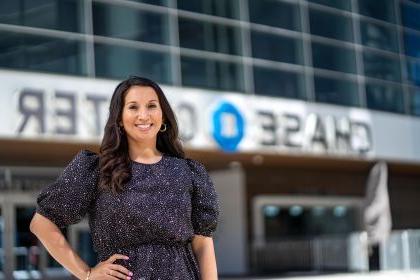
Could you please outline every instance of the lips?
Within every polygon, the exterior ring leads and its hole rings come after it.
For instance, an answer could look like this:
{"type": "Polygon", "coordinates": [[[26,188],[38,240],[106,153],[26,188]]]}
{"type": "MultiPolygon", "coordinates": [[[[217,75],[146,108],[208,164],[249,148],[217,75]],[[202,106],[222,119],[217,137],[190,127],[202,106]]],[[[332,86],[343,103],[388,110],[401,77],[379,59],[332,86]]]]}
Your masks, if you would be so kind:
{"type": "Polygon", "coordinates": [[[136,124],[135,126],[141,130],[142,131],[146,131],[150,129],[153,124],[136,124]]]}

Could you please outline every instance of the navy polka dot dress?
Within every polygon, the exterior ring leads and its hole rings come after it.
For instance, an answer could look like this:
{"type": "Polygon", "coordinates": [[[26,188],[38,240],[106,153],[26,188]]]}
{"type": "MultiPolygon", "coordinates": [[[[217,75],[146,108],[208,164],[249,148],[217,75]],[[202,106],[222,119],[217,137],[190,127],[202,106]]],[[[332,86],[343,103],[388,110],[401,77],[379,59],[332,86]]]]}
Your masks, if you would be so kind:
{"type": "Polygon", "coordinates": [[[194,234],[211,236],[216,228],[219,210],[217,196],[211,180],[204,166],[196,160],[178,158],[165,154],[159,162],[150,165],[131,161],[132,177],[120,194],[114,194],[97,188],[99,171],[98,166],[99,156],[91,151],[81,151],[64,170],[54,183],[45,187],[38,196],[36,211],[62,228],[80,221],[84,216],[88,215],[94,248],[98,255],[98,261],[103,261],[116,253],[127,255],[130,259],[115,261],[133,272],[133,280],[165,279],[169,280],[178,279],[183,280],[200,279],[199,269],[191,248],[191,241],[194,234]]]}

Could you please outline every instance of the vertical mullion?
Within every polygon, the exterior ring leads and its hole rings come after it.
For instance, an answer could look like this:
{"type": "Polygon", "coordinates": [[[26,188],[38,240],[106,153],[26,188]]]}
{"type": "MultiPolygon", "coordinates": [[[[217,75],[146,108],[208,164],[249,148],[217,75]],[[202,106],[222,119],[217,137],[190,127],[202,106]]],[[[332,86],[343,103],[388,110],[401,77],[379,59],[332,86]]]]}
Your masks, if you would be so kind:
{"type": "Polygon", "coordinates": [[[305,95],[307,101],[315,102],[314,75],[312,58],[311,39],[310,35],[309,12],[309,4],[305,1],[299,0],[299,7],[301,30],[301,37],[303,49],[304,76],[306,93],[305,95]]]}
{"type": "Polygon", "coordinates": [[[245,93],[251,94],[255,95],[255,89],[253,71],[253,67],[251,45],[251,37],[250,32],[251,34],[248,0],[238,0],[239,10],[239,17],[241,22],[240,27],[241,42],[242,50],[242,65],[243,73],[242,77],[243,81],[244,89],[245,93]]]}
{"type": "Polygon", "coordinates": [[[363,55],[363,46],[360,29],[360,17],[355,15],[358,11],[358,4],[357,0],[351,0],[352,10],[353,15],[351,16],[353,31],[355,47],[354,48],[356,61],[357,77],[357,85],[359,93],[358,92],[359,102],[359,106],[363,108],[367,107],[365,80],[364,68],[363,55]]]}

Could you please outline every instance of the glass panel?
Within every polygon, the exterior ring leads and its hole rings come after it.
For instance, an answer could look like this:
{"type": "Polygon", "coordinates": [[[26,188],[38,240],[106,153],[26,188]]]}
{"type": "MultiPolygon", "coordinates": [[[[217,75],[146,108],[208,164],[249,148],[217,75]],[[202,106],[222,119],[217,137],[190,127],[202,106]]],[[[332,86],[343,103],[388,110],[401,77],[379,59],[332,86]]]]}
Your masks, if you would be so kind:
{"type": "Polygon", "coordinates": [[[97,43],[95,46],[95,59],[96,75],[99,77],[113,78],[120,79],[125,78],[130,75],[138,75],[146,77],[161,83],[170,84],[172,80],[170,74],[170,58],[169,54],[132,48],[127,47],[102,44],[97,43]]]}
{"type": "Polygon", "coordinates": [[[77,75],[86,75],[85,62],[84,43],[76,41],[63,39],[9,32],[0,31],[0,67],[16,69],[58,73],[77,75]]]}
{"type": "Polygon", "coordinates": [[[39,265],[40,249],[40,245],[36,236],[32,234],[29,230],[29,225],[32,218],[35,212],[35,207],[17,207],[16,210],[16,222],[15,220],[16,231],[14,248],[15,266],[15,272],[23,273],[27,273],[33,271],[39,271],[40,267],[39,265]]]}
{"type": "Polygon", "coordinates": [[[2,276],[2,273],[4,265],[4,259],[3,242],[3,234],[5,230],[4,227],[4,220],[2,214],[2,207],[0,204],[0,276],[2,276]]]}
{"type": "Polygon", "coordinates": [[[332,207],[320,206],[304,207],[299,205],[287,206],[267,205],[263,207],[265,227],[266,241],[274,241],[281,240],[288,237],[311,237],[324,235],[341,234],[347,234],[353,231],[357,230],[357,209],[350,207],[338,205],[332,207]]]}
{"type": "Polygon", "coordinates": [[[168,16],[161,14],[137,10],[127,7],[97,3],[93,3],[93,30],[95,35],[107,36],[131,40],[164,44],[169,42],[168,27],[168,16]]]}
{"type": "Polygon", "coordinates": [[[168,0],[129,0],[131,1],[144,3],[149,4],[156,5],[167,6],[168,4],[168,0]]]}
{"type": "Polygon", "coordinates": [[[242,76],[242,69],[241,65],[234,63],[222,62],[213,60],[193,58],[192,57],[182,56],[181,59],[182,83],[185,86],[197,87],[202,88],[217,89],[229,91],[244,91],[244,88],[242,76]]]}
{"type": "Polygon", "coordinates": [[[278,70],[270,69],[259,67],[253,67],[254,75],[255,93],[259,95],[290,98],[299,99],[306,99],[305,91],[304,78],[302,74],[295,73],[278,70]]]}
{"type": "Polygon", "coordinates": [[[411,59],[407,59],[407,73],[408,83],[412,84],[413,85],[420,86],[420,61],[413,60],[411,59]]]}
{"type": "Polygon", "coordinates": [[[29,26],[34,27],[50,29],[55,29],[76,32],[82,32],[83,8],[83,1],[79,0],[22,0],[18,1],[0,1],[0,23],[29,26]]]}
{"type": "Polygon", "coordinates": [[[371,77],[385,80],[396,81],[401,81],[400,62],[398,58],[392,58],[381,54],[377,54],[372,52],[364,51],[363,56],[364,65],[364,69],[365,75],[371,77]]]}
{"type": "Polygon", "coordinates": [[[319,68],[344,72],[351,73],[356,73],[356,60],[355,53],[353,49],[344,48],[313,42],[312,45],[312,56],[313,66],[319,68]]]}
{"type": "Polygon", "coordinates": [[[181,47],[203,50],[207,51],[224,53],[236,55],[241,55],[241,40],[239,28],[217,24],[193,20],[191,19],[179,18],[179,41],[181,47]],[[194,33],[194,36],[190,35],[194,33]]]}
{"type": "Polygon", "coordinates": [[[420,116],[420,88],[410,88],[409,93],[410,91],[410,113],[417,116],[420,116]]]}
{"type": "Polygon", "coordinates": [[[311,34],[342,40],[349,41],[353,41],[352,19],[346,16],[333,14],[329,12],[325,12],[314,9],[309,9],[310,23],[310,30],[311,34]]]}
{"type": "Polygon", "coordinates": [[[275,0],[249,0],[249,14],[251,22],[260,24],[273,26],[287,29],[296,30],[301,30],[300,22],[299,9],[296,4],[288,3],[275,0]]]}
{"type": "Polygon", "coordinates": [[[315,93],[315,98],[317,102],[321,102],[341,105],[354,106],[358,106],[359,102],[358,87],[356,82],[326,78],[322,77],[314,77],[315,93]]]}
{"type": "Polygon", "coordinates": [[[387,27],[380,25],[376,23],[361,21],[360,26],[362,43],[367,46],[380,49],[396,52],[398,52],[398,35],[396,29],[393,27],[387,27]]]}
{"type": "Polygon", "coordinates": [[[351,9],[351,0],[308,0],[308,2],[311,2],[323,5],[329,6],[334,8],[346,10],[350,11],[351,9]]]}
{"type": "Polygon", "coordinates": [[[415,7],[412,5],[404,3],[401,3],[401,20],[403,25],[407,27],[415,29],[420,30],[420,20],[419,22],[420,14],[420,8],[415,7]]]}
{"type": "Polygon", "coordinates": [[[414,57],[420,58],[420,36],[418,36],[414,34],[408,32],[404,32],[404,51],[406,55],[414,57]]]}
{"type": "Polygon", "coordinates": [[[225,0],[183,0],[177,2],[177,8],[183,10],[206,14],[223,17],[239,19],[239,1],[225,0]]]}
{"type": "Polygon", "coordinates": [[[366,91],[367,107],[371,109],[393,112],[402,113],[404,112],[404,99],[402,89],[400,86],[382,85],[370,84],[366,84],[366,91]]]}
{"type": "Polygon", "coordinates": [[[93,244],[90,232],[85,230],[81,230],[77,232],[77,252],[79,255],[88,265],[92,267],[96,265],[97,263],[97,255],[93,250],[93,244]]]}
{"type": "Polygon", "coordinates": [[[358,0],[358,5],[360,14],[393,23],[395,22],[395,11],[394,0],[382,0],[379,5],[377,0],[358,0]]]}
{"type": "Polygon", "coordinates": [[[253,31],[251,31],[252,53],[253,57],[257,58],[270,60],[291,63],[299,64],[303,64],[302,41],[299,39],[295,39],[272,34],[253,31]]]}

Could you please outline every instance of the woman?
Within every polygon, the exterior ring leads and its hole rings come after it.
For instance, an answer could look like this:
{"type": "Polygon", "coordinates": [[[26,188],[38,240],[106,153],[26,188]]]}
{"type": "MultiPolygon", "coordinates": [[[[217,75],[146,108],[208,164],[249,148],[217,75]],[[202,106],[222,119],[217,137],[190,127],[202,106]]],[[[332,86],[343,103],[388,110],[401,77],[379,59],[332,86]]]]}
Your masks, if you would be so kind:
{"type": "Polygon", "coordinates": [[[53,257],[68,270],[79,279],[126,279],[131,280],[168,279],[200,279],[209,280],[217,279],[217,274],[212,235],[216,228],[218,213],[217,194],[204,166],[196,160],[184,158],[184,153],[178,137],[178,126],[173,112],[160,87],[154,81],[134,76],[120,83],[115,90],[111,100],[109,118],[106,125],[99,155],[89,151],[81,151],[69,164],[55,182],[42,190],[37,200],[38,206],[29,228],[39,239],[53,257]],[[98,264],[91,269],[69,245],[59,229],[78,222],[88,213],[94,248],[98,255],[98,264]]]}

